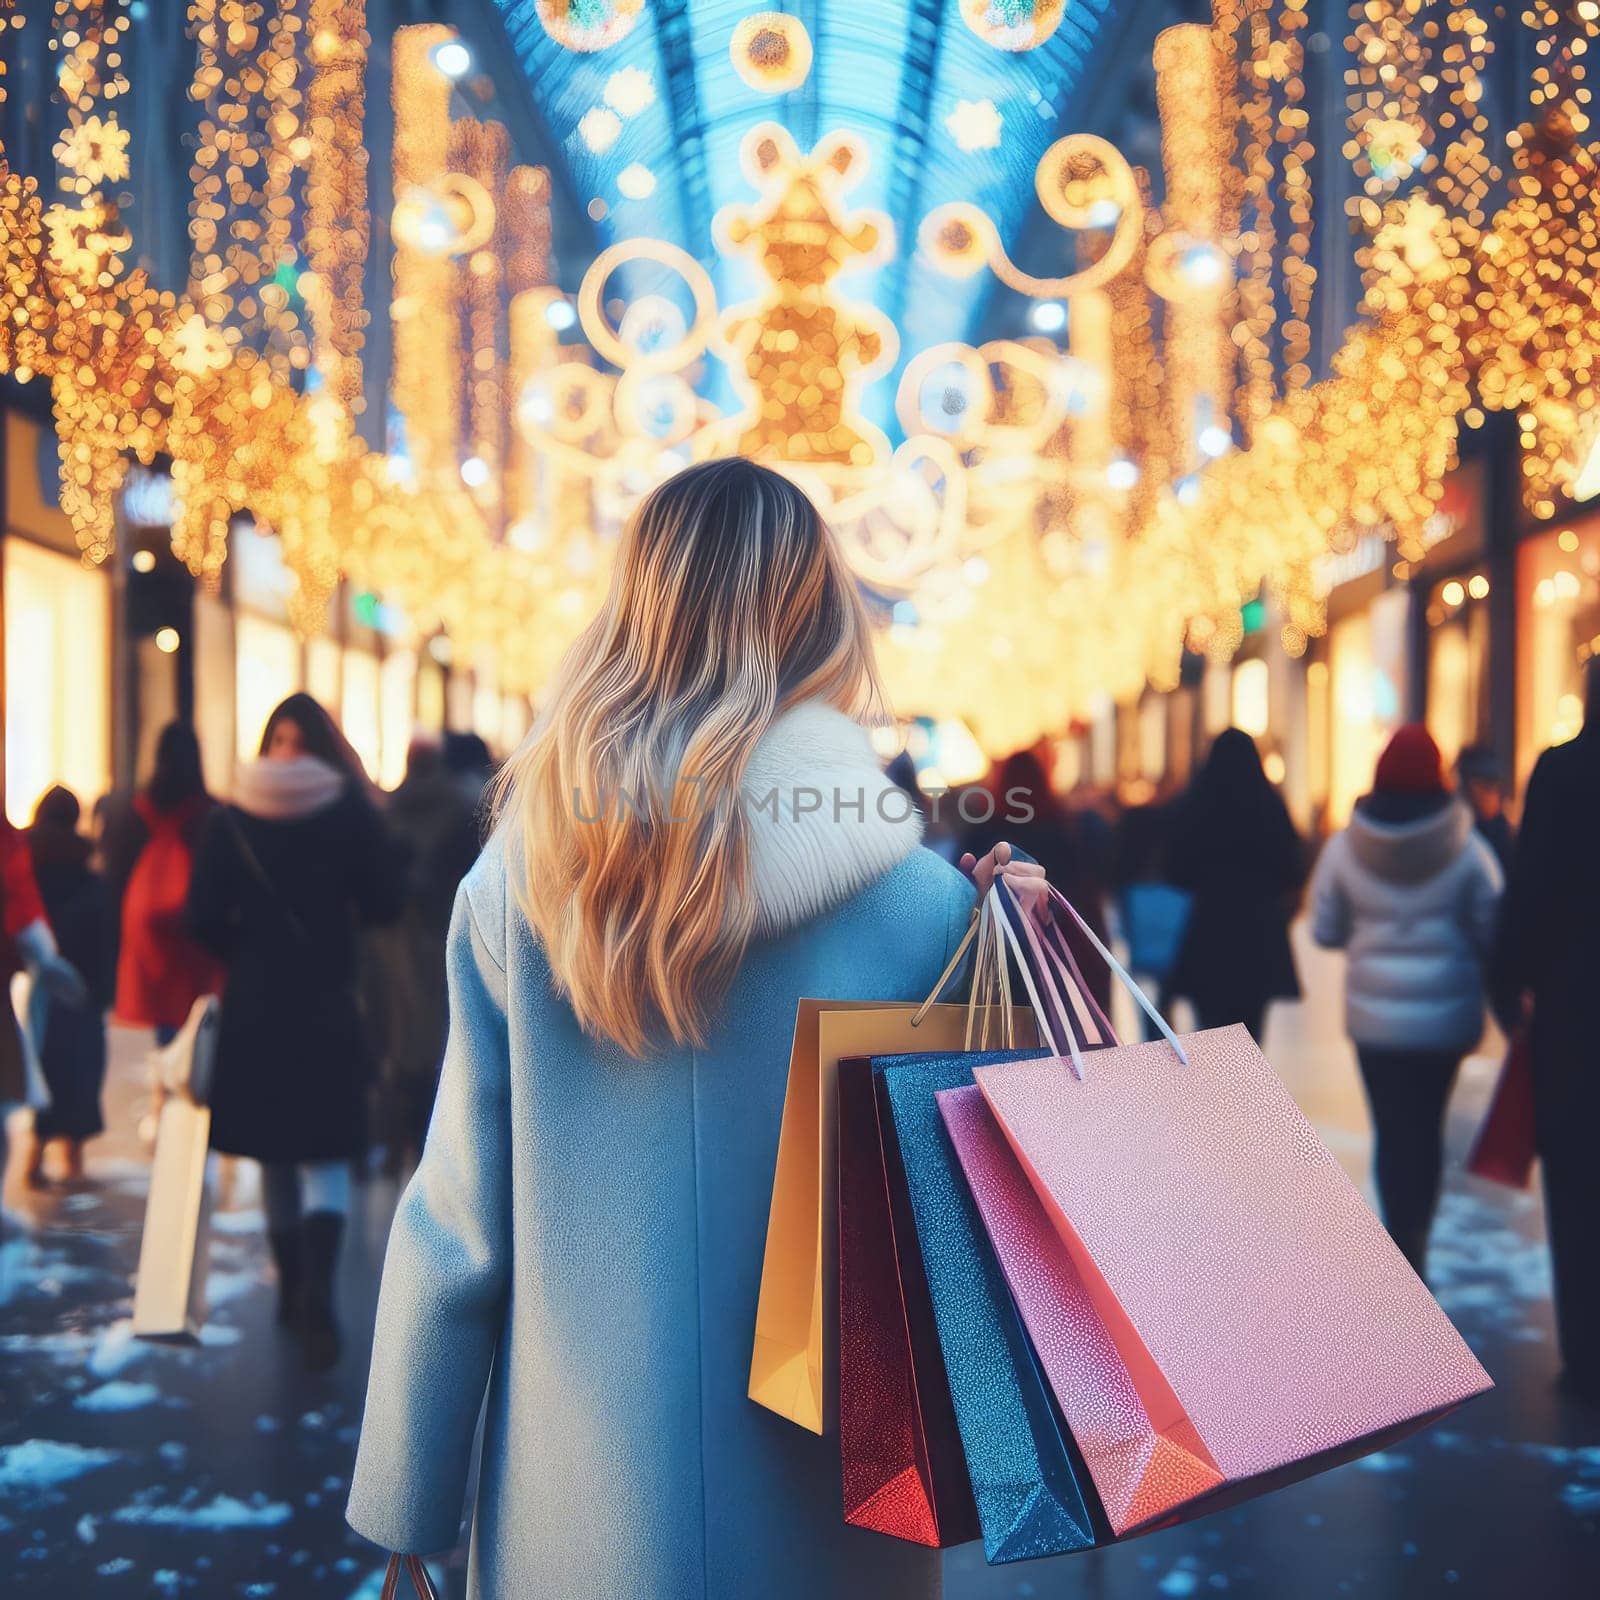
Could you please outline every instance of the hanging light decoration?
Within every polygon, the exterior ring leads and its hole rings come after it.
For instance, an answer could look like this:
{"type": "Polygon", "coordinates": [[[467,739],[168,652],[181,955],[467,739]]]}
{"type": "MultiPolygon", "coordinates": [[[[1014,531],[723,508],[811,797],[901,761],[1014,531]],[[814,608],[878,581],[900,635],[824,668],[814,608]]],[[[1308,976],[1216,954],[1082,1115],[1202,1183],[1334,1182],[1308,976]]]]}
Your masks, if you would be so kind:
{"type": "Polygon", "coordinates": [[[550,37],[566,48],[577,52],[590,53],[606,49],[624,39],[637,24],[644,7],[644,0],[536,0],[536,15],[550,37]]]}
{"type": "Polygon", "coordinates": [[[742,80],[751,87],[769,94],[785,93],[800,87],[808,76],[812,62],[812,44],[808,33],[799,19],[787,13],[768,11],[745,17],[734,27],[729,46],[731,63],[742,80]]]}
{"type": "Polygon", "coordinates": [[[1059,28],[1065,12],[1066,0],[961,0],[961,13],[969,28],[993,47],[1013,52],[1021,52],[1031,50],[1046,42],[1059,28]]]}

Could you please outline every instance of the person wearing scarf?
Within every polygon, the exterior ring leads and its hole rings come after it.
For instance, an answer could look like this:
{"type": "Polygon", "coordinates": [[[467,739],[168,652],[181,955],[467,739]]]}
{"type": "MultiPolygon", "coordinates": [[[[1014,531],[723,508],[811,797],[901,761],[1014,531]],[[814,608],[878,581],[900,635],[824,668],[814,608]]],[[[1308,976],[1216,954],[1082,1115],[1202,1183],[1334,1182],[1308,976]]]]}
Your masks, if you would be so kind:
{"type": "Polygon", "coordinates": [[[224,966],[222,1017],[212,1107],[212,1148],[260,1161],[270,1241],[279,1277],[279,1322],[299,1332],[307,1365],[322,1371],[339,1358],[339,1333],[334,1311],[334,1272],[349,1201],[350,1164],[366,1150],[366,1097],[374,1056],[357,996],[358,935],[361,924],[392,921],[401,912],[405,877],[355,755],[325,710],[307,694],[284,701],[268,718],[257,759],[238,770],[232,800],[208,821],[198,846],[187,903],[188,929],[224,966]]]}

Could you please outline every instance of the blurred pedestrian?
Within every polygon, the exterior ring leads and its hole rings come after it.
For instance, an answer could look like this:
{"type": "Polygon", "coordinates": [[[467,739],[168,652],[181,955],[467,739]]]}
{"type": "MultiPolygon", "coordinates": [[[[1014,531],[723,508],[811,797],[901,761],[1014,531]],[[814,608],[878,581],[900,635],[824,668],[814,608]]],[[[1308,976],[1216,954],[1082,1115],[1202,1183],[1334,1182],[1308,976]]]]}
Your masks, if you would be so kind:
{"type": "Polygon", "coordinates": [[[308,1366],[323,1370],[338,1360],[339,1336],[334,1311],[334,1274],[350,1193],[350,1163],[364,1151],[372,1052],[356,993],[358,924],[394,918],[404,902],[404,873],[370,799],[361,763],[325,710],[307,694],[295,694],[274,709],[263,732],[258,759],[239,768],[232,802],[209,819],[197,851],[187,907],[193,933],[225,964],[223,1006],[212,1107],[212,1147],[260,1161],[270,1240],[279,1276],[279,1321],[298,1326],[308,1366]]]}
{"type": "Polygon", "coordinates": [[[1514,837],[1505,806],[1504,769],[1496,753],[1489,746],[1475,745],[1462,748],[1457,759],[1457,776],[1462,797],[1470,808],[1476,829],[1494,853],[1503,873],[1509,869],[1514,837]]]}
{"type": "Polygon", "coordinates": [[[1447,789],[1439,749],[1424,727],[1413,723],[1395,732],[1377,763],[1372,792],[1357,802],[1349,825],[1329,841],[1318,864],[1312,886],[1312,935],[1321,946],[1348,951],[1345,984],[1346,1028],[1356,1048],[1373,1121],[1375,1177],[1385,1226],[1419,1275],[1425,1275],[1427,1245],[1441,1185],[1444,1114],[1462,1059],[1481,1040],[1485,1019],[1486,972],[1503,878],[1492,850],[1474,829],[1470,808],[1447,789]]]}
{"type": "Polygon", "coordinates": [[[1206,759],[1175,808],[1167,856],[1169,880],[1194,898],[1170,984],[1171,993],[1192,1000],[1202,1029],[1242,1022],[1259,1044],[1262,1039],[1267,1005],[1275,999],[1298,999],[1300,992],[1288,931],[1306,875],[1302,845],[1283,800],[1266,775],[1254,740],[1242,730],[1229,728],[1217,736],[1206,759]]]}
{"type": "MultiPolygon", "coordinates": [[[[1068,900],[1103,941],[1106,937],[1103,884],[1095,865],[1100,855],[1084,839],[1085,819],[1068,811],[1054,792],[1046,766],[1034,749],[1013,752],[996,766],[989,784],[993,805],[987,820],[969,825],[962,842],[963,851],[980,858],[1004,839],[1043,867],[1047,880],[1068,900]]],[[[1064,915],[1057,919],[1088,986],[1102,1010],[1110,1011],[1110,971],[1081,928],[1064,915]]],[[[1105,825],[1098,813],[1090,813],[1097,825],[1105,825]]]]}
{"type": "Polygon", "coordinates": [[[1593,1023],[1596,981],[1600,968],[1600,724],[1600,657],[1587,666],[1585,723],[1577,738],[1542,753],[1529,779],[1496,948],[1493,983],[1497,1013],[1508,1032],[1527,1021],[1532,1061],[1537,1146],[1541,1161],[1554,1280],[1556,1319],[1566,1381],[1576,1391],[1600,1402],[1600,1165],[1594,1146],[1600,1123],[1600,1075],[1593,1023]]]}
{"type": "Polygon", "coordinates": [[[45,1086],[30,1081],[30,1054],[37,1045],[25,1037],[11,1002],[11,979],[25,969],[51,1002],[70,1007],[83,1004],[88,996],[84,980],[60,952],[37,884],[27,838],[0,812],[0,1177],[5,1173],[8,1157],[5,1108],[12,1103],[29,1103],[40,1109],[34,1094],[45,1086]]]}
{"type": "Polygon", "coordinates": [[[91,866],[92,842],[77,829],[82,811],[77,797],[64,787],[54,786],[40,799],[27,835],[34,876],[61,954],[82,977],[87,990],[83,1004],[69,1005],[53,1001],[47,1006],[39,1049],[40,1062],[51,1103],[36,1112],[24,1175],[31,1186],[42,1181],[45,1149],[58,1139],[65,1145],[65,1175],[70,1182],[83,1179],[83,1143],[104,1130],[101,1102],[106,1066],[106,1010],[113,994],[112,911],[104,880],[91,866]]]}
{"type": "Polygon", "coordinates": [[[444,1048],[447,1017],[445,971],[446,941],[457,888],[479,853],[482,785],[471,783],[471,764],[464,773],[448,770],[439,743],[419,737],[410,747],[405,778],[389,797],[384,818],[405,859],[405,908],[399,921],[378,931],[385,980],[378,986],[384,1014],[384,1074],[375,1112],[391,1170],[399,1171],[408,1157],[420,1152],[430,1116],[444,1048]]]}
{"type": "Polygon", "coordinates": [[[173,720],[159,733],[151,778],[126,807],[109,808],[101,845],[105,872],[112,886],[122,883],[114,1013],[121,1024],[153,1029],[157,1046],[168,1043],[187,1018],[197,998],[220,991],[223,972],[214,957],[196,941],[186,925],[185,914],[197,840],[216,803],[205,788],[198,737],[187,723],[173,720]]]}
{"type": "MultiPolygon", "coordinates": [[[[1110,881],[1129,954],[1129,966],[1134,975],[1153,982],[1157,1009],[1166,1012],[1168,982],[1176,962],[1193,905],[1192,896],[1172,883],[1166,866],[1174,817],[1173,799],[1152,789],[1141,802],[1127,805],[1118,820],[1111,852],[1110,881]]],[[[1146,1041],[1161,1036],[1153,1020],[1141,1010],[1140,1023],[1146,1041]]]]}

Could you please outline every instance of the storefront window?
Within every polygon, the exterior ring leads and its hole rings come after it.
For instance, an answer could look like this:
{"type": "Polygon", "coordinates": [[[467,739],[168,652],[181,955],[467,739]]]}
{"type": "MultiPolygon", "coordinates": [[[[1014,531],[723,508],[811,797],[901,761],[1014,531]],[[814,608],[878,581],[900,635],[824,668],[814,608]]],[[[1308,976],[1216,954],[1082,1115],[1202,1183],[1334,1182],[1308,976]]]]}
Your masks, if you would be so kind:
{"type": "Polygon", "coordinates": [[[111,787],[110,666],[111,594],[107,574],[13,536],[4,539],[4,572],[6,813],[14,825],[27,825],[40,794],[58,782],[75,792],[86,811],[111,787]]]}
{"type": "Polygon", "coordinates": [[[1426,723],[1448,765],[1453,765],[1463,746],[1486,742],[1489,730],[1488,664],[1489,658],[1489,579],[1484,572],[1471,572],[1434,585],[1427,610],[1428,642],[1426,723]]]}
{"type": "Polygon", "coordinates": [[[342,725],[346,737],[359,756],[369,776],[377,782],[382,774],[382,744],[380,671],[378,657],[364,650],[351,648],[345,650],[343,660],[343,688],[342,725]]]}
{"type": "Polygon", "coordinates": [[[415,708],[418,665],[415,653],[409,650],[394,650],[385,656],[380,667],[382,756],[380,782],[386,789],[395,787],[404,779],[409,749],[415,726],[415,708]]]}
{"type": "Polygon", "coordinates": [[[267,718],[280,701],[301,688],[301,648],[298,639],[287,625],[246,613],[240,613],[235,626],[236,658],[235,683],[237,756],[242,763],[256,758],[267,718]]]}
{"type": "Polygon", "coordinates": [[[1519,784],[1525,781],[1540,750],[1575,737],[1583,723],[1583,675],[1590,659],[1600,652],[1600,516],[1526,540],[1518,551],[1518,685],[1517,764],[1519,784]]]}
{"type": "Polygon", "coordinates": [[[1329,633],[1329,686],[1332,726],[1326,825],[1339,828],[1347,822],[1356,800],[1370,789],[1377,756],[1402,719],[1408,598],[1403,590],[1389,590],[1377,596],[1367,608],[1335,621],[1329,633]]]}

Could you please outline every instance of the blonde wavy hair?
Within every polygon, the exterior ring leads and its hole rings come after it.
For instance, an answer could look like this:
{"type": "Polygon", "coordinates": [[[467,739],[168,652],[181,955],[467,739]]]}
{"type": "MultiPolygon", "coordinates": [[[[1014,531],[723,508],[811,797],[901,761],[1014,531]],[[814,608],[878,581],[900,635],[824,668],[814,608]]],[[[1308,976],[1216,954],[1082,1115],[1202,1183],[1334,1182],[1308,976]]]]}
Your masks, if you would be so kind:
{"type": "Polygon", "coordinates": [[[694,465],[659,486],[642,502],[622,537],[607,600],[562,661],[546,708],[499,780],[495,805],[519,901],[582,1028],[642,1058],[664,1033],[678,1043],[703,1044],[710,1018],[745,953],[757,915],[739,787],[754,749],[775,718],[798,702],[818,698],[855,717],[873,717],[883,711],[869,628],[856,586],[832,535],[806,495],[785,476],[737,457],[694,465]]]}

